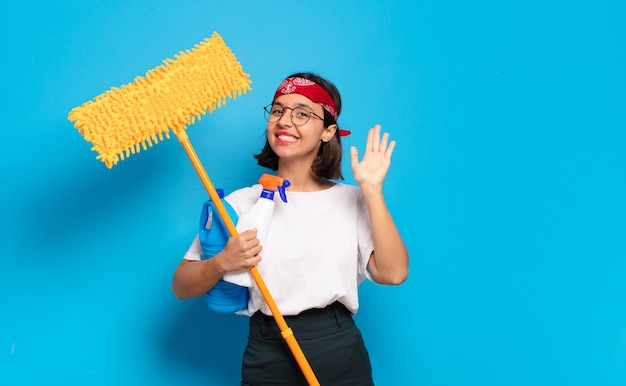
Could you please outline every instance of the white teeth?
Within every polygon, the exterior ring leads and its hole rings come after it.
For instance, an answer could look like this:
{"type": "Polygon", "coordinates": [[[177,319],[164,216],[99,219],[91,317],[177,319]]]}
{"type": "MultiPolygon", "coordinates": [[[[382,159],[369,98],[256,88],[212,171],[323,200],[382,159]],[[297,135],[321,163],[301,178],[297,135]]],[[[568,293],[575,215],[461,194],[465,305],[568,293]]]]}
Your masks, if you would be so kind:
{"type": "Polygon", "coordinates": [[[296,138],[292,137],[293,136],[283,135],[279,135],[278,138],[279,140],[284,141],[295,142],[296,138]]]}

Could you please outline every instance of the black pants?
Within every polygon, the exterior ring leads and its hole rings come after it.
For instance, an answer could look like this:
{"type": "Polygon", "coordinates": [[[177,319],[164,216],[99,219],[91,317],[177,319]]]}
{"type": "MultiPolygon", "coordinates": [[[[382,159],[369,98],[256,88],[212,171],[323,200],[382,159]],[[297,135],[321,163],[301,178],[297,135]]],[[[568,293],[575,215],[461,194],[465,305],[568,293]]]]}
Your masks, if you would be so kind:
{"type": "MultiPolygon", "coordinates": [[[[362,386],[373,385],[372,372],[369,356],[360,332],[353,320],[350,312],[341,303],[335,303],[325,308],[308,310],[296,316],[285,316],[286,323],[292,330],[297,341],[321,386],[362,386]]],[[[308,384],[284,339],[273,317],[257,312],[250,319],[250,330],[248,344],[244,353],[241,386],[277,386],[282,385],[295,386],[308,384]]]]}

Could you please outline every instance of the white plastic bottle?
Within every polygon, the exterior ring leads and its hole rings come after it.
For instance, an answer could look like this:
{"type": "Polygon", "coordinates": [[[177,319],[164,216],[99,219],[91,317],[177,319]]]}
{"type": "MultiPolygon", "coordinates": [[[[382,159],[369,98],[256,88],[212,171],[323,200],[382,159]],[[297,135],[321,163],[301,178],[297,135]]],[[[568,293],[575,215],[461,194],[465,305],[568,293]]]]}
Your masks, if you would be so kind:
{"type": "MultiPolygon", "coordinates": [[[[264,187],[258,200],[249,211],[239,216],[236,227],[238,232],[242,232],[253,228],[257,228],[257,237],[260,241],[261,246],[265,246],[273,214],[274,206],[274,194],[277,190],[282,201],[287,203],[285,189],[290,186],[290,182],[278,176],[267,174],[263,174],[258,181],[264,187]]],[[[248,270],[228,272],[224,277],[225,281],[242,286],[249,287],[253,287],[253,280],[248,270]]]]}

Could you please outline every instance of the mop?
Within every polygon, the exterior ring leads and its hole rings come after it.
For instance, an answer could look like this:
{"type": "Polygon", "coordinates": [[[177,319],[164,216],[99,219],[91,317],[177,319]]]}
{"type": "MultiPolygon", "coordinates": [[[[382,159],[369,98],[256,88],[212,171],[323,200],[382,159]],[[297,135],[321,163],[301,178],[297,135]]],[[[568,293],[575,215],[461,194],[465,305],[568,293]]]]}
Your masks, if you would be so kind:
{"type": "MultiPolygon", "coordinates": [[[[214,32],[212,36],[195,45],[193,49],[179,52],[173,59],[166,58],[161,65],[145,73],[145,77],[139,76],[131,83],[110,89],[70,111],[68,118],[83,137],[93,145],[92,150],[98,153],[97,158],[110,168],[131,155],[147,149],[169,137],[172,130],[184,148],[217,210],[231,237],[239,237],[236,228],[191,143],[185,131],[188,126],[225,104],[227,98],[235,99],[251,89],[249,75],[244,73],[241,65],[218,33],[214,32]]],[[[319,384],[294,335],[279,310],[257,268],[253,266],[249,269],[250,273],[272,313],[281,333],[310,386],[319,384]]]]}

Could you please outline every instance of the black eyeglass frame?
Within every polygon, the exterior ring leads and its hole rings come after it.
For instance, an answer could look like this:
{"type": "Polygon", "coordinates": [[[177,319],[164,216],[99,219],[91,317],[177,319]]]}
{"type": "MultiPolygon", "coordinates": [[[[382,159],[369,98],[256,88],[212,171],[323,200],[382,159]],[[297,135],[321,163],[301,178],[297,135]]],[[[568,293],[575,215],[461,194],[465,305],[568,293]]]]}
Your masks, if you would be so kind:
{"type": "Polygon", "coordinates": [[[305,125],[310,120],[311,116],[313,116],[323,121],[325,121],[323,117],[320,116],[310,109],[304,106],[297,106],[293,108],[280,105],[284,113],[274,121],[269,120],[274,116],[272,113],[272,107],[275,103],[271,103],[263,107],[265,114],[264,113],[265,118],[268,122],[272,123],[276,122],[280,120],[284,114],[286,109],[291,109],[290,117],[294,125],[299,126],[305,125]],[[310,113],[310,115],[304,123],[298,124],[294,123],[293,111],[299,108],[304,109],[310,113]]]}

